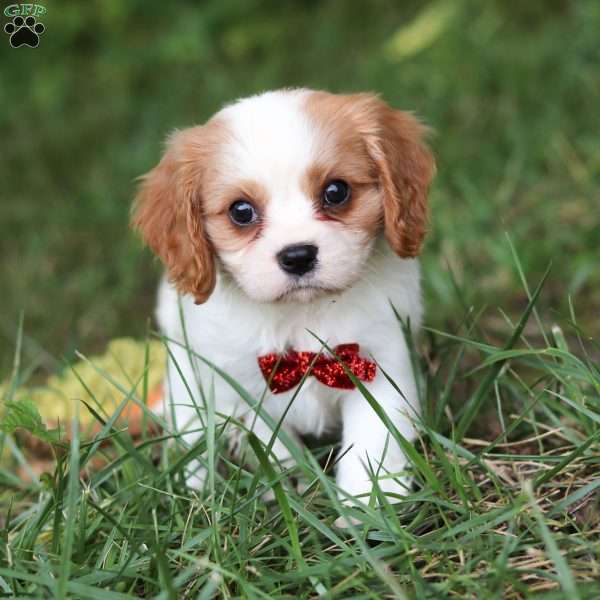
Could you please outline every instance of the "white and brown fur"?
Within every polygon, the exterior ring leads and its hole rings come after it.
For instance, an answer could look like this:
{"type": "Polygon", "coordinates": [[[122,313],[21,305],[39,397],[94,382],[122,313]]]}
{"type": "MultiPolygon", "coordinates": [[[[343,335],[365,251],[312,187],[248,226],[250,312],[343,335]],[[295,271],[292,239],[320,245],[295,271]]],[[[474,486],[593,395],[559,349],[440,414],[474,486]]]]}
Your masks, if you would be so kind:
{"type": "MultiPolygon", "coordinates": [[[[160,287],[157,314],[161,329],[168,338],[184,343],[179,297],[191,349],[228,373],[259,399],[267,386],[257,364],[257,356],[286,350],[319,351],[322,344],[309,332],[314,332],[331,347],[345,343],[359,343],[362,356],[373,358],[381,367],[374,381],[366,385],[398,429],[408,439],[414,438],[414,419],[419,410],[408,348],[391,306],[417,330],[423,317],[417,256],[427,230],[427,189],[435,171],[434,160],[423,139],[426,130],[412,114],[392,109],[374,94],[337,95],[305,89],[272,91],[244,99],[225,107],[205,124],[172,134],[161,162],[144,177],[134,206],[133,224],[166,266],[166,276],[160,287]],[[291,277],[280,268],[275,257],[285,245],[307,242],[318,247],[318,266],[305,277],[291,277]],[[341,179],[350,184],[351,198],[344,206],[324,209],[321,198],[325,183],[341,179]],[[252,226],[238,227],[229,217],[229,206],[237,199],[249,200],[261,216],[252,226]],[[401,394],[388,382],[381,369],[400,387],[401,394]]],[[[359,391],[328,388],[309,376],[285,418],[283,428],[300,445],[300,434],[317,435],[341,424],[343,457],[337,467],[337,485],[353,496],[370,492],[372,483],[366,467],[380,471],[380,487],[389,495],[406,493],[401,473],[407,462],[401,450],[359,391]]],[[[242,417],[249,409],[231,386],[200,360],[193,366],[183,345],[170,344],[182,376],[170,360],[168,397],[174,404],[179,430],[198,429],[197,413],[185,384],[198,394],[194,370],[206,384],[214,380],[217,413],[242,417]]],[[[277,422],[294,391],[267,395],[263,407],[277,422]]],[[[260,418],[254,420],[254,434],[267,443],[273,430],[260,418]]],[[[289,449],[278,440],[272,449],[280,462],[290,459],[289,449]]],[[[204,479],[199,468],[190,480],[199,487],[204,479]]],[[[188,442],[199,434],[188,433],[188,442]]]]}

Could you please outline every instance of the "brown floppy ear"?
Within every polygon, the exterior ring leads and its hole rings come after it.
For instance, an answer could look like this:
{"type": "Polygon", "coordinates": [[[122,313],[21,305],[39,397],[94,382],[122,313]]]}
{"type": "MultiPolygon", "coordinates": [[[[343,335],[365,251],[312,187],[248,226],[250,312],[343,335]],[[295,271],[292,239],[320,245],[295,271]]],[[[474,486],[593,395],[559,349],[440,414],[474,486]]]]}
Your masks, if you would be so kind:
{"type": "Polygon", "coordinates": [[[385,235],[392,249],[401,257],[410,258],[418,255],[427,230],[428,208],[427,194],[430,183],[435,173],[435,162],[432,154],[423,139],[428,130],[411,114],[391,108],[381,100],[373,97],[372,101],[376,103],[375,114],[379,125],[375,138],[371,135],[368,143],[378,169],[383,190],[384,226],[385,235]]]}
{"type": "Polygon", "coordinates": [[[214,288],[216,279],[215,264],[212,247],[205,233],[202,218],[201,191],[201,175],[203,158],[200,150],[204,126],[174,133],[168,140],[166,152],[157,166],[143,177],[133,207],[131,223],[139,231],[146,244],[156,253],[166,266],[169,279],[179,292],[193,295],[197,304],[205,302],[214,288]]]}

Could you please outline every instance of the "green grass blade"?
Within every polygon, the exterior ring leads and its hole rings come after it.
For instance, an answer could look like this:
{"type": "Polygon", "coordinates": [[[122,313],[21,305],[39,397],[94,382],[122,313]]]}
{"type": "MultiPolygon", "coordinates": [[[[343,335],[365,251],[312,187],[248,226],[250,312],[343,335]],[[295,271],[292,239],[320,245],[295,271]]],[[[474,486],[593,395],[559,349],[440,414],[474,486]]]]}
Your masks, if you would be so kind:
{"type": "MultiPolygon", "coordinates": [[[[458,441],[462,439],[477,414],[489,391],[500,373],[505,361],[500,361],[493,364],[485,377],[475,392],[468,401],[463,414],[455,430],[455,436],[458,441]]],[[[505,351],[509,350],[517,343],[534,308],[546,280],[550,272],[550,265],[543,275],[541,280],[530,299],[527,306],[509,339],[503,349],[505,351]]]]}
{"type": "Polygon", "coordinates": [[[285,491],[272,466],[268,459],[267,455],[256,435],[251,432],[248,435],[248,441],[260,463],[261,467],[270,480],[275,496],[280,508],[290,536],[290,542],[293,554],[299,567],[304,566],[304,561],[300,545],[297,526],[292,513],[285,491]]]}
{"type": "Polygon", "coordinates": [[[73,546],[78,510],[80,484],[79,481],[80,466],[79,443],[79,412],[76,405],[75,415],[72,421],[68,479],[67,484],[66,506],[65,504],[66,516],[64,538],[60,560],[60,568],[59,575],[56,586],[56,597],[60,600],[67,599],[68,582],[71,568],[73,546]]]}
{"type": "Polygon", "coordinates": [[[526,488],[527,494],[529,497],[529,502],[534,518],[537,523],[540,533],[545,545],[547,553],[554,564],[557,572],[558,579],[569,600],[582,600],[578,591],[571,571],[568,565],[560,551],[546,523],[545,518],[536,501],[531,490],[526,488]]]}

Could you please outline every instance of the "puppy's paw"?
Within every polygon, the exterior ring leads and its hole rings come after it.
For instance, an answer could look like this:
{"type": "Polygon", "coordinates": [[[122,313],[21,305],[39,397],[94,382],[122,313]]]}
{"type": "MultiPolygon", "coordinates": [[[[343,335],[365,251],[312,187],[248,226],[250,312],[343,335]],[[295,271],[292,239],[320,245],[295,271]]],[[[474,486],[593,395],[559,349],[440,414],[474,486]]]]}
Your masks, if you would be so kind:
{"type": "Polygon", "coordinates": [[[367,504],[374,487],[375,483],[386,497],[387,501],[391,503],[397,502],[410,493],[412,486],[412,477],[401,472],[390,474],[386,473],[379,476],[375,482],[367,475],[364,469],[361,469],[356,472],[339,472],[337,479],[337,484],[340,489],[340,497],[342,500],[347,499],[347,495],[355,497],[367,504]]]}
{"type": "Polygon", "coordinates": [[[377,479],[377,484],[389,503],[393,503],[401,501],[406,496],[410,494],[412,490],[413,479],[411,475],[401,474],[394,476],[386,475],[377,479]]]}
{"type": "MultiPolygon", "coordinates": [[[[359,502],[369,503],[376,484],[388,503],[393,504],[399,502],[412,491],[412,477],[404,474],[399,474],[395,478],[387,475],[378,478],[374,484],[373,479],[368,479],[361,477],[338,477],[339,497],[343,504],[349,508],[355,505],[348,496],[349,494],[356,498],[359,502]]],[[[334,522],[335,527],[341,529],[347,529],[351,526],[361,526],[362,520],[356,516],[357,512],[355,510],[353,515],[343,516],[338,517],[334,522]]],[[[379,496],[376,501],[379,505],[379,496]]]]}

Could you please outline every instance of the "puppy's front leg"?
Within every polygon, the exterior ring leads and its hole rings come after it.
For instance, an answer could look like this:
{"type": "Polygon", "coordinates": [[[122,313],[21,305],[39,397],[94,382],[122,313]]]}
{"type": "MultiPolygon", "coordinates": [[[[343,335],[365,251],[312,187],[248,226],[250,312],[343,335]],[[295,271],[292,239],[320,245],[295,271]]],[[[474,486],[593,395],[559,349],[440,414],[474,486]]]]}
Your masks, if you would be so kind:
{"type": "MultiPolygon", "coordinates": [[[[345,492],[354,496],[371,493],[372,481],[367,471],[372,471],[378,478],[379,487],[386,494],[407,495],[411,479],[400,473],[406,466],[406,458],[400,447],[379,417],[359,390],[354,390],[341,399],[341,410],[343,423],[342,450],[344,454],[338,464],[336,481],[339,487],[345,492]]],[[[404,397],[398,393],[381,372],[376,375],[376,379],[366,386],[401,434],[409,441],[415,438],[414,422],[418,417],[417,393],[411,366],[406,352],[406,360],[399,361],[401,368],[396,367],[395,372],[386,371],[402,391],[404,397]]],[[[368,502],[368,495],[361,499],[368,502]]]]}

